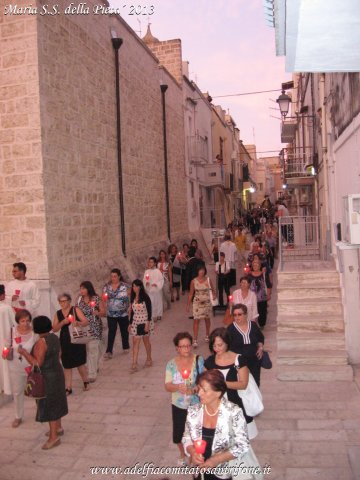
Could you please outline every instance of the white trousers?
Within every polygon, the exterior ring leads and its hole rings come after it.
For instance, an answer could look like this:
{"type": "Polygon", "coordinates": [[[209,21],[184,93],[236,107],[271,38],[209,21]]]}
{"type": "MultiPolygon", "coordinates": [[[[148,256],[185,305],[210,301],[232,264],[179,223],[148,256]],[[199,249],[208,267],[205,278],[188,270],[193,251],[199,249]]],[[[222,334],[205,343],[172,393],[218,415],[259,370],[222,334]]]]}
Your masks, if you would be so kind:
{"type": "Polygon", "coordinates": [[[88,374],[90,379],[94,379],[97,377],[97,373],[99,368],[99,362],[101,355],[101,340],[97,339],[92,339],[87,345],[87,360],[88,374]]]}
{"type": "Polygon", "coordinates": [[[18,419],[23,419],[24,413],[24,390],[26,385],[27,379],[27,375],[24,368],[22,373],[18,369],[14,369],[9,368],[11,388],[14,399],[15,407],[15,417],[18,419]]]}

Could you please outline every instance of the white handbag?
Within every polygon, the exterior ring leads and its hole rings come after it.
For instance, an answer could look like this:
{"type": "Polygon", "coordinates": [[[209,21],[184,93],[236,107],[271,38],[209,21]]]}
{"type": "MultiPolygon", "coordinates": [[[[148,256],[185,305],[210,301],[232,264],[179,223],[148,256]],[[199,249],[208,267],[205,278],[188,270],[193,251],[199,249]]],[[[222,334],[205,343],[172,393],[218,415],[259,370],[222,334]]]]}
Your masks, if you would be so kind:
{"type": "MultiPolygon", "coordinates": [[[[251,373],[249,371],[249,378],[247,387],[243,390],[237,390],[238,394],[240,397],[247,415],[253,417],[258,415],[264,410],[264,406],[262,400],[262,395],[251,373]]],[[[239,368],[238,355],[235,361],[235,366],[237,369],[239,368]]]]}
{"type": "Polygon", "coordinates": [[[250,444],[249,449],[244,455],[239,458],[229,461],[229,466],[232,472],[232,480],[263,480],[263,470],[250,444]]]}
{"type": "Polygon", "coordinates": [[[217,297],[214,298],[212,292],[211,286],[209,278],[208,277],[209,292],[210,300],[213,307],[220,305],[217,297]]]}

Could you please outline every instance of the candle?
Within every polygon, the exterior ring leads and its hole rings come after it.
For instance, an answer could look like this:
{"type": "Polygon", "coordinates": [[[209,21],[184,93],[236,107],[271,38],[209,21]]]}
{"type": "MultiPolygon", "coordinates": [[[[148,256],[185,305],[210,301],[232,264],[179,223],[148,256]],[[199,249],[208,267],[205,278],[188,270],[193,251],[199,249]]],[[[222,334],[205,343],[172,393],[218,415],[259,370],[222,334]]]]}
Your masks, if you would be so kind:
{"type": "Polygon", "coordinates": [[[148,275],[147,273],[145,276],[146,281],[149,281],[150,277],[149,273],[148,275]]]}
{"type": "Polygon", "coordinates": [[[3,348],[3,358],[7,359],[6,358],[8,357],[10,350],[10,348],[5,346],[3,348]]]}
{"type": "Polygon", "coordinates": [[[89,304],[91,307],[91,308],[95,308],[96,304],[96,302],[94,301],[90,301],[89,304]]]}
{"type": "Polygon", "coordinates": [[[74,316],[71,314],[69,314],[68,317],[67,317],[70,322],[74,322],[74,316]]]}
{"type": "Polygon", "coordinates": [[[32,369],[32,366],[28,365],[30,366],[25,367],[25,370],[28,375],[31,371],[32,369]]]}
{"type": "Polygon", "coordinates": [[[186,380],[189,378],[190,374],[190,370],[186,369],[183,369],[181,372],[182,377],[185,381],[186,380]]]}
{"type": "Polygon", "coordinates": [[[103,300],[106,301],[108,300],[108,293],[104,292],[102,296],[103,300]]]}
{"type": "Polygon", "coordinates": [[[198,454],[202,454],[202,456],[205,452],[206,446],[206,441],[202,439],[198,439],[197,441],[196,439],[194,443],[195,451],[198,454]]]}
{"type": "Polygon", "coordinates": [[[21,292],[21,291],[17,289],[16,291],[15,289],[15,295],[19,296],[21,292]]]}
{"type": "Polygon", "coordinates": [[[228,301],[231,303],[233,300],[233,296],[231,295],[228,296],[228,301]]]}
{"type": "Polygon", "coordinates": [[[18,344],[22,343],[21,342],[21,336],[17,336],[19,337],[15,337],[15,342],[18,344]]]}

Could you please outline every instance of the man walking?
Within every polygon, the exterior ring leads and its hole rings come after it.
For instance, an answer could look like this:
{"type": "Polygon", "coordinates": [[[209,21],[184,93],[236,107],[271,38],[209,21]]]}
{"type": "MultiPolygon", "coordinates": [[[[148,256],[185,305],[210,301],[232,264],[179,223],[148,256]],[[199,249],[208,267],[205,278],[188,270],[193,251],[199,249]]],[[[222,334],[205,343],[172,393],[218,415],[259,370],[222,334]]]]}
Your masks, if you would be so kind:
{"type": "Polygon", "coordinates": [[[36,313],[36,309],[40,306],[40,294],[36,285],[33,281],[26,279],[27,266],[22,262],[13,263],[13,268],[12,272],[14,279],[7,284],[6,289],[6,297],[7,303],[13,307],[15,311],[22,309],[27,309],[31,314],[33,318],[36,313]]]}

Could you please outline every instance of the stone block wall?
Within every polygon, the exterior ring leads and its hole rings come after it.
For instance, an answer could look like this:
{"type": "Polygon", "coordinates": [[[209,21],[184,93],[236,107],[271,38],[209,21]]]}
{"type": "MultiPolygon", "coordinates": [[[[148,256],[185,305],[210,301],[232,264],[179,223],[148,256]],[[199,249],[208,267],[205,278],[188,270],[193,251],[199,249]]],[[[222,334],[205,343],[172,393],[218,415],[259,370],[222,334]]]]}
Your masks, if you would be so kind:
{"type": "Polygon", "coordinates": [[[158,41],[157,39],[153,39],[157,41],[146,42],[149,47],[154,54],[159,60],[161,64],[167,69],[180,85],[182,83],[183,77],[182,54],[182,48],[180,39],[174,39],[163,41],[158,41]]]}
{"type": "MultiPolygon", "coordinates": [[[[56,307],[56,294],[63,290],[76,293],[81,280],[89,279],[98,287],[108,278],[110,267],[119,266],[129,281],[141,273],[146,256],[167,244],[164,174],[164,160],[159,61],[121,18],[90,14],[86,15],[18,16],[1,20],[1,35],[9,36],[8,47],[25,71],[9,66],[10,59],[1,47],[0,88],[5,88],[6,100],[0,102],[1,167],[9,172],[0,178],[1,246],[3,264],[0,279],[10,280],[11,262],[23,259],[29,266],[29,277],[49,282],[42,286],[49,298],[50,311],[56,307]],[[115,66],[110,27],[124,40],[120,52],[121,115],[123,178],[127,259],[122,256],[121,247],[116,130],[115,66]],[[29,33],[21,51],[17,35],[23,35],[28,27],[29,33]],[[11,38],[10,22],[22,24],[11,38]],[[11,250],[4,249],[8,238],[15,242],[11,250]],[[15,103],[23,91],[27,93],[25,102],[15,103]],[[15,87],[19,79],[22,92],[15,87]],[[8,69],[15,69],[10,78],[8,69]]],[[[169,87],[166,93],[166,106],[172,239],[188,239],[186,192],[184,169],[184,133],[181,87],[167,71],[160,73],[169,87]]],[[[90,1],[86,3],[90,10],[95,1],[90,1]]]]}
{"type": "Polygon", "coordinates": [[[29,277],[39,279],[48,278],[47,247],[46,242],[43,179],[43,168],[41,146],[37,36],[37,18],[33,16],[5,16],[3,7],[0,11],[0,280],[11,278],[12,263],[20,260],[25,262],[29,269],[29,277]]]}

